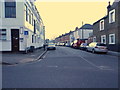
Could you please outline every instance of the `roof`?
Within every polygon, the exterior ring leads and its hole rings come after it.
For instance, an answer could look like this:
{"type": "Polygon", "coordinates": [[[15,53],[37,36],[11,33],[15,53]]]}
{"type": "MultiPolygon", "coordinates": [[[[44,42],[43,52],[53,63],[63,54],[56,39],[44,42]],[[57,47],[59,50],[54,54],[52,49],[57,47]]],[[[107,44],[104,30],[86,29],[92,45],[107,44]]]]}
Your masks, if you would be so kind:
{"type": "Polygon", "coordinates": [[[116,0],[113,2],[119,2],[120,0],[116,0]]]}
{"type": "MultiPolygon", "coordinates": [[[[113,9],[117,7],[118,5],[118,1],[120,4],[120,0],[115,0],[111,6],[110,8],[113,9]]],[[[102,20],[107,18],[109,16],[107,15],[105,16],[94,23],[93,24],[93,25],[101,21],[102,20]]]]}
{"type": "Polygon", "coordinates": [[[84,25],[80,28],[78,29],[93,29],[93,25],[89,24],[86,24],[84,25]]]}
{"type": "Polygon", "coordinates": [[[107,18],[109,16],[107,15],[105,16],[94,23],[93,24],[93,25],[100,22],[102,20],[107,18]]]}

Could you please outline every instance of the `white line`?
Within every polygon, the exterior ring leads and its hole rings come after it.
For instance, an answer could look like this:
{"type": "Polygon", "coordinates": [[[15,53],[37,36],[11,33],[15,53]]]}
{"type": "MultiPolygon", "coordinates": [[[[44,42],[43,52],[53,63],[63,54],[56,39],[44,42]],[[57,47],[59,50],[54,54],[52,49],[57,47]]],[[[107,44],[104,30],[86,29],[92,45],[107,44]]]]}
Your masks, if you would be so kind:
{"type": "Polygon", "coordinates": [[[38,60],[39,61],[43,60],[49,52],[48,50],[45,55],[44,54],[43,58],[38,60]]]}
{"type": "Polygon", "coordinates": [[[39,59],[38,62],[39,62],[43,59],[39,59]]]}
{"type": "Polygon", "coordinates": [[[48,50],[47,52],[44,56],[43,58],[45,58],[49,52],[48,50]]]}
{"type": "Polygon", "coordinates": [[[47,51],[45,51],[37,57],[38,58],[33,60],[36,61],[46,52],[47,54],[47,51]]]}
{"type": "Polygon", "coordinates": [[[100,67],[91,62],[84,58],[80,56],[78,56],[93,66],[99,69],[102,69],[100,67]]]}

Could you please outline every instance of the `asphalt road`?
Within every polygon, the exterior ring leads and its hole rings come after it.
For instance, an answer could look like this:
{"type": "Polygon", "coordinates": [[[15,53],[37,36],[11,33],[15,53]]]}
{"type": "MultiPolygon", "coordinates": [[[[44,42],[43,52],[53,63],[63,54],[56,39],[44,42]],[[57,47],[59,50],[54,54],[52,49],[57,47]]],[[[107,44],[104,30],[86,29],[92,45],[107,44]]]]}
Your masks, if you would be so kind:
{"type": "Polygon", "coordinates": [[[2,72],[3,78],[2,82],[3,88],[117,88],[118,86],[118,59],[116,56],[112,56],[103,54],[92,54],[92,53],[79,50],[66,47],[57,47],[57,50],[51,50],[47,52],[43,58],[38,61],[34,62],[11,66],[3,66],[3,74],[2,72]]]}

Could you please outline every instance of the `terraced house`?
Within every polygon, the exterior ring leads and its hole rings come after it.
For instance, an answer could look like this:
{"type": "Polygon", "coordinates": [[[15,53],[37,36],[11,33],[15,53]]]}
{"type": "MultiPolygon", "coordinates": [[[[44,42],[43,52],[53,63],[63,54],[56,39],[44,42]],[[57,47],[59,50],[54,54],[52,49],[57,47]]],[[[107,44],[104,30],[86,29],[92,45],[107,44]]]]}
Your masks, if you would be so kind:
{"type": "Polygon", "coordinates": [[[115,0],[113,4],[111,5],[109,1],[109,4],[107,8],[107,15],[94,23],[93,26],[93,34],[94,38],[93,42],[94,41],[100,42],[106,44],[109,50],[114,51],[120,52],[120,0],[115,0]]]}
{"type": "Polygon", "coordinates": [[[44,36],[45,28],[43,22],[37,9],[33,1],[29,0],[1,0],[0,3],[0,23],[1,21],[0,30],[0,47],[0,51],[24,51],[27,47],[34,46],[32,47],[38,48],[42,47],[44,43],[44,36]]]}

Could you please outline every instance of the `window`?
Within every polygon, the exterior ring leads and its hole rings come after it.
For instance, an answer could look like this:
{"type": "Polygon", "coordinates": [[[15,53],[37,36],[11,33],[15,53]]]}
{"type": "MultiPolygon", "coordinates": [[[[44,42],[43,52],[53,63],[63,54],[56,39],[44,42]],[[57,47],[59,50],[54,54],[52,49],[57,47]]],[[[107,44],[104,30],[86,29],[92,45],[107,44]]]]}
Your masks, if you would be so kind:
{"type": "Polygon", "coordinates": [[[0,40],[6,40],[6,29],[0,29],[0,40]]]}
{"type": "Polygon", "coordinates": [[[34,19],[34,34],[36,34],[36,21],[34,19]]]}
{"type": "Polygon", "coordinates": [[[31,11],[29,9],[29,22],[31,25],[31,11]]]}
{"type": "Polygon", "coordinates": [[[97,46],[107,46],[105,44],[97,43],[97,46]]]}
{"type": "Polygon", "coordinates": [[[34,25],[33,14],[31,14],[32,18],[31,19],[32,23],[32,27],[34,25]]]}
{"type": "Polygon", "coordinates": [[[115,44],[115,34],[109,34],[109,44],[115,44]]]}
{"type": "Polygon", "coordinates": [[[15,0],[11,0],[11,1],[6,0],[5,3],[5,18],[16,18],[16,4],[15,0]]]}
{"type": "Polygon", "coordinates": [[[25,7],[25,11],[26,15],[25,13],[26,19],[27,22],[28,20],[28,8],[26,4],[25,7]]]}
{"type": "Polygon", "coordinates": [[[34,35],[32,35],[32,43],[34,43],[34,35]]]}
{"type": "Polygon", "coordinates": [[[115,22],[115,8],[113,11],[112,9],[109,13],[109,23],[111,23],[115,22]]]}
{"type": "Polygon", "coordinates": [[[93,42],[96,42],[96,37],[93,37],[93,42]]]}
{"type": "Polygon", "coordinates": [[[37,40],[38,44],[39,43],[40,37],[38,35],[37,40]]]}
{"type": "Polygon", "coordinates": [[[100,30],[104,30],[104,20],[101,20],[100,23],[100,30]]]}
{"type": "Polygon", "coordinates": [[[101,38],[101,43],[107,44],[106,43],[106,35],[102,35],[101,38]]]}
{"type": "Polygon", "coordinates": [[[36,35],[35,37],[35,44],[36,42],[36,35]]]}

